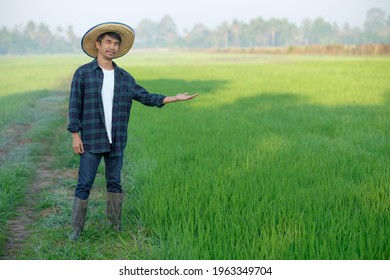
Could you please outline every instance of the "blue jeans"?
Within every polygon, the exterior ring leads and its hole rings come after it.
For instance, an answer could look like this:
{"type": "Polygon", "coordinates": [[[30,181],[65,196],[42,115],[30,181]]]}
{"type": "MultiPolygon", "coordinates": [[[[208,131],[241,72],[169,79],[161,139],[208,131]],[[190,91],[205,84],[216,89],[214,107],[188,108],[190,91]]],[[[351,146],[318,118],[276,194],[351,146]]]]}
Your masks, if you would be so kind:
{"type": "Polygon", "coordinates": [[[84,200],[88,199],[91,189],[93,185],[100,162],[102,157],[104,157],[105,165],[105,172],[107,191],[115,193],[122,193],[121,180],[121,173],[123,162],[123,151],[120,156],[110,156],[110,152],[106,153],[102,153],[96,154],[85,151],[80,156],[80,163],[78,177],[78,183],[75,192],[75,196],[80,199],[84,200]]]}

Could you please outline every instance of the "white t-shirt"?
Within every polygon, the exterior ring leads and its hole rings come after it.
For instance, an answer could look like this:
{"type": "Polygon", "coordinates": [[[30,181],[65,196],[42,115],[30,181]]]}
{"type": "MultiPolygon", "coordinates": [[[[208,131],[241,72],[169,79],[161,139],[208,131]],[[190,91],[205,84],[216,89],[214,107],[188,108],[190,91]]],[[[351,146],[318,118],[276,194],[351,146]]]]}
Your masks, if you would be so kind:
{"type": "Polygon", "coordinates": [[[102,95],[103,105],[105,120],[105,125],[108,137],[110,143],[112,143],[112,112],[113,108],[114,86],[114,70],[107,70],[103,69],[104,76],[101,95],[102,95]]]}

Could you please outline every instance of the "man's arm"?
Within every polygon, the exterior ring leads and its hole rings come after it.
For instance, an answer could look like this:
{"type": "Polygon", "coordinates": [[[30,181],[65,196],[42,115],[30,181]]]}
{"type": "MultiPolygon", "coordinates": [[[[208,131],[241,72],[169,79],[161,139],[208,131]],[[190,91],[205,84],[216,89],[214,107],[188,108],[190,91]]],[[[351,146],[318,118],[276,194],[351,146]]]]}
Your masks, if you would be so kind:
{"type": "Polygon", "coordinates": [[[175,96],[168,96],[164,98],[163,103],[164,104],[166,104],[179,101],[184,101],[189,100],[194,98],[199,95],[198,94],[188,95],[188,93],[180,93],[175,96]]]}
{"type": "Polygon", "coordinates": [[[80,123],[82,112],[83,102],[82,98],[83,92],[82,88],[83,88],[81,76],[78,70],[77,70],[74,75],[72,80],[70,93],[69,104],[69,123],[67,129],[68,131],[72,133],[79,132],[80,130],[80,123]]]}
{"type": "Polygon", "coordinates": [[[77,70],[74,75],[72,80],[70,96],[69,103],[69,124],[67,130],[72,133],[72,139],[73,137],[72,146],[73,149],[76,154],[80,154],[84,153],[83,143],[79,134],[80,128],[80,123],[82,107],[82,81],[77,70]]]}

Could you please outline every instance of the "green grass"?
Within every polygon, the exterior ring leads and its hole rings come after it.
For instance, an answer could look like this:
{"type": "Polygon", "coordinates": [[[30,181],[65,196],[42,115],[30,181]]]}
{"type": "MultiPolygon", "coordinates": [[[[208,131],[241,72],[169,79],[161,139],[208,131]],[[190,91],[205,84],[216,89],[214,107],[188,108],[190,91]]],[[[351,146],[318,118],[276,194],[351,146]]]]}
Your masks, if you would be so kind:
{"type": "MultiPolygon", "coordinates": [[[[352,57],[278,56],[190,53],[153,53],[135,52],[116,62],[135,76],[140,84],[153,91],[171,95],[185,91],[201,93],[199,97],[189,102],[169,104],[163,109],[148,108],[134,103],[130,124],[123,174],[123,185],[127,193],[124,208],[124,232],[117,234],[110,231],[104,217],[104,175],[101,167],[91,196],[86,229],[81,242],[74,244],[67,241],[75,176],[63,176],[50,188],[40,195],[37,211],[44,213],[34,226],[34,232],[19,258],[24,259],[390,259],[390,186],[389,181],[390,165],[389,119],[390,107],[390,58],[352,57]]],[[[34,90],[29,98],[39,99],[40,86],[50,92],[66,85],[77,66],[86,60],[73,57],[45,57],[39,61],[42,68],[53,72],[49,89],[38,84],[29,85],[29,78],[18,91],[27,92],[30,87],[34,90]],[[56,71],[54,65],[64,65],[63,69],[56,71]]],[[[74,171],[77,167],[77,157],[72,155],[69,136],[66,131],[66,99],[59,102],[57,118],[45,117],[60,128],[54,131],[51,152],[57,157],[53,168],[74,171]]],[[[24,60],[6,58],[9,63],[36,68],[37,57],[24,60]]],[[[16,98],[11,86],[2,90],[3,98],[16,98]]],[[[11,121],[16,108],[4,114],[11,121]]],[[[14,107],[26,106],[24,101],[14,107]]]]}
{"type": "Polygon", "coordinates": [[[69,58],[55,59],[48,57],[1,57],[0,74],[4,77],[0,82],[0,152],[1,156],[0,163],[0,255],[3,255],[8,229],[5,222],[16,215],[15,210],[19,204],[23,204],[26,188],[33,183],[36,175],[36,166],[43,156],[53,149],[57,135],[52,131],[59,126],[63,126],[64,118],[59,125],[60,111],[60,103],[65,103],[65,96],[62,86],[65,80],[68,88],[68,81],[74,66],[66,67],[69,58]],[[53,65],[62,65],[57,70],[53,65]]]}

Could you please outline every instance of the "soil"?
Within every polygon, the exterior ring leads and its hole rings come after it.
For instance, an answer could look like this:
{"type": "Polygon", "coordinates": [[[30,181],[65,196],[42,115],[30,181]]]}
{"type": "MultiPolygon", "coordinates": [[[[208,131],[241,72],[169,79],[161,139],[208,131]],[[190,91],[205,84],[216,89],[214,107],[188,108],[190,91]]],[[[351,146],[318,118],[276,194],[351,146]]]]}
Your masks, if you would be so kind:
{"type": "Polygon", "coordinates": [[[31,124],[26,124],[20,123],[18,124],[13,124],[13,125],[6,128],[4,132],[2,132],[6,137],[5,139],[1,139],[0,154],[0,158],[4,158],[8,155],[9,151],[18,146],[23,145],[29,142],[29,139],[22,137],[23,134],[31,128],[31,124]]]}

